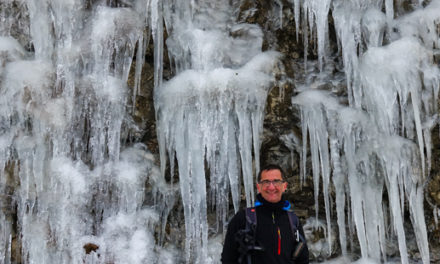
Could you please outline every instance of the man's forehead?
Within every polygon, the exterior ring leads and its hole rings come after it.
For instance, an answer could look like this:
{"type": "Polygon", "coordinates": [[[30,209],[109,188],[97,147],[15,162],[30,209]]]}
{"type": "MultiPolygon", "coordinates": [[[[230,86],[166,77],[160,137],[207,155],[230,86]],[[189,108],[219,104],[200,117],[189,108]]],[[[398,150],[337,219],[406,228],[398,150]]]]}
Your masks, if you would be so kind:
{"type": "Polygon", "coordinates": [[[271,170],[266,170],[262,171],[261,176],[262,180],[264,178],[277,178],[282,179],[281,172],[280,170],[276,169],[269,169],[271,170]]]}

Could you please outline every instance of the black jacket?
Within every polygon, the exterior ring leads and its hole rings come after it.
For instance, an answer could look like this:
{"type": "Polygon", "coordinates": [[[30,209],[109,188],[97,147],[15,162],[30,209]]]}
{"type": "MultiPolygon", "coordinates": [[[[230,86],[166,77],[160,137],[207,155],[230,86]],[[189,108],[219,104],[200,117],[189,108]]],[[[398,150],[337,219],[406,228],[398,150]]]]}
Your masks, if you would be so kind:
{"type": "MultiPolygon", "coordinates": [[[[257,244],[263,247],[265,251],[256,251],[252,256],[252,264],[309,264],[309,253],[306,245],[297,259],[294,262],[291,258],[297,243],[293,236],[291,229],[287,213],[283,208],[286,202],[283,200],[275,204],[268,202],[259,194],[256,198],[263,204],[256,207],[257,221],[257,231],[256,236],[257,244]],[[280,237],[278,234],[278,227],[280,231],[280,237]],[[280,241],[281,247],[278,247],[280,241]]],[[[238,231],[246,228],[246,221],[245,210],[241,210],[232,218],[228,225],[228,229],[225,239],[221,260],[223,264],[238,264],[240,254],[238,249],[239,245],[235,238],[238,231]]],[[[299,224],[299,232],[304,238],[304,233],[301,224],[299,224]]],[[[243,263],[247,264],[246,259],[243,263]]]]}

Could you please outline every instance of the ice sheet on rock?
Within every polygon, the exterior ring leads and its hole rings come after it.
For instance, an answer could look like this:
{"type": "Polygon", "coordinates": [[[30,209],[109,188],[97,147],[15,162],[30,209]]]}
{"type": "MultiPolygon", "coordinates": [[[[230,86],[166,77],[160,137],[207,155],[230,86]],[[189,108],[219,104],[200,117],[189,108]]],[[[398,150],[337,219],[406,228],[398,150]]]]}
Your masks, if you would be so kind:
{"type": "MultiPolygon", "coordinates": [[[[129,148],[121,153],[122,124],[127,121],[125,106],[128,91],[126,83],[136,43],[143,33],[143,25],[139,13],[127,8],[106,8],[98,4],[89,10],[79,0],[57,1],[39,1],[15,2],[17,9],[29,11],[30,33],[35,51],[26,52],[12,37],[0,37],[0,51],[2,70],[0,93],[0,161],[1,197],[11,193],[11,206],[16,204],[17,230],[16,243],[21,244],[23,256],[36,263],[80,263],[90,261],[105,264],[106,252],[84,256],[83,237],[100,236],[105,229],[102,222],[108,218],[115,219],[116,214],[131,214],[133,219],[142,219],[141,207],[144,201],[144,187],[149,176],[155,174],[149,181],[156,193],[157,211],[163,221],[174,204],[169,186],[157,179],[158,169],[153,166],[153,159],[144,147],[129,148]],[[22,61],[33,56],[36,60],[22,61]]],[[[148,256],[142,254],[144,248],[151,249],[155,242],[150,231],[156,229],[150,225],[145,229],[141,222],[137,232],[132,233],[129,240],[125,240],[128,249],[119,252],[133,258],[132,263],[141,261],[154,262],[155,253],[148,256]]],[[[8,214],[4,214],[2,208],[0,229],[2,241],[9,241],[0,245],[0,262],[10,263],[11,259],[11,223],[8,214]]],[[[13,27],[2,24],[0,31],[4,33],[13,27]]]]}
{"type": "Polygon", "coordinates": [[[220,259],[223,247],[223,236],[220,234],[209,239],[208,248],[208,258],[206,263],[208,264],[212,264],[221,263],[220,259]]]}
{"type": "MultiPolygon", "coordinates": [[[[52,89],[54,81],[54,69],[50,63],[43,61],[15,61],[6,64],[1,90],[2,110],[2,142],[7,142],[1,156],[2,168],[10,158],[20,162],[20,170],[15,172],[20,185],[15,191],[17,202],[17,213],[21,230],[20,239],[24,254],[34,261],[39,263],[52,262],[63,263],[82,262],[83,245],[69,247],[80,237],[101,229],[98,218],[90,216],[90,208],[103,209],[102,216],[108,217],[120,211],[136,212],[142,204],[145,178],[146,165],[152,163],[134,164],[135,156],[123,153],[121,163],[100,165],[92,172],[84,165],[77,167],[80,162],[74,162],[67,156],[58,156],[52,159],[51,155],[67,154],[71,138],[64,137],[71,124],[65,111],[65,97],[55,97],[52,89]],[[103,195],[91,196],[95,191],[104,191],[103,195]],[[112,192],[114,198],[104,197],[112,192]]],[[[84,79],[83,85],[77,88],[93,87],[93,90],[83,90],[84,96],[90,99],[76,105],[78,123],[84,122],[84,116],[90,117],[92,130],[89,147],[93,148],[98,157],[104,157],[103,153],[108,152],[112,161],[118,161],[121,123],[124,117],[123,106],[126,88],[120,79],[110,77],[102,79],[95,75],[84,79]],[[105,138],[95,138],[101,135],[101,131],[108,131],[105,138]]],[[[142,244],[148,236],[144,231],[133,235],[135,245],[142,244]]],[[[105,158],[95,158],[95,165],[105,162],[105,158]]],[[[74,141],[80,138],[73,131],[74,141]]],[[[1,229],[6,233],[11,233],[5,229],[1,229]]],[[[81,96],[81,91],[75,95],[81,96]]],[[[168,206],[172,207],[168,200],[168,206]]]]}
{"type": "Polygon", "coordinates": [[[127,79],[135,49],[136,43],[142,36],[142,25],[140,17],[137,12],[127,8],[113,8],[101,6],[97,8],[92,27],[91,37],[93,60],[92,70],[95,74],[99,74],[104,76],[109,75],[119,78],[125,82],[127,79]]]}
{"type": "Polygon", "coordinates": [[[132,147],[124,150],[121,154],[121,160],[116,165],[115,171],[116,175],[115,182],[119,187],[118,195],[120,199],[118,203],[118,210],[129,213],[139,211],[144,201],[145,191],[144,187],[146,180],[152,187],[153,201],[157,212],[162,229],[160,234],[161,236],[159,241],[162,242],[165,234],[165,230],[168,216],[174,205],[177,195],[177,189],[169,184],[161,177],[159,169],[153,165],[155,161],[154,157],[147,149],[145,145],[138,143],[132,147]]]}
{"type": "MultiPolygon", "coordinates": [[[[22,90],[28,90],[29,96],[28,100],[31,99],[35,101],[46,99],[50,96],[50,87],[54,80],[52,64],[46,61],[29,61],[19,60],[21,61],[16,61],[6,64],[3,80],[4,84],[2,86],[2,93],[6,95],[22,94],[26,93],[22,90]]],[[[29,102],[25,100],[25,104],[29,102]]]]}
{"type": "MultiPolygon", "coordinates": [[[[63,112],[51,112],[50,109],[52,103],[50,87],[54,84],[54,71],[52,65],[44,61],[15,61],[6,64],[3,74],[0,101],[0,108],[1,112],[0,117],[1,130],[0,138],[5,147],[0,150],[2,167],[5,165],[13,151],[14,140],[20,140],[20,136],[29,136],[28,139],[32,138],[29,134],[31,128],[38,142],[38,137],[46,135],[46,127],[51,127],[59,118],[58,114],[63,112]]],[[[16,153],[20,156],[22,153],[16,153]]]]}
{"type": "MultiPolygon", "coordinates": [[[[280,135],[280,139],[284,144],[290,151],[291,153],[291,157],[294,157],[293,156],[295,152],[299,154],[300,158],[300,177],[301,187],[303,186],[305,178],[305,175],[303,175],[303,171],[302,167],[304,158],[303,155],[303,151],[301,139],[294,133],[288,133],[290,134],[285,134],[281,136],[280,135]]],[[[292,158],[291,161],[291,166],[294,167],[294,162],[296,161],[292,158]]]]}
{"type": "Polygon", "coordinates": [[[25,14],[26,12],[23,7],[25,4],[25,0],[4,0],[0,2],[0,17],[2,18],[2,22],[0,25],[0,36],[12,36],[16,32],[25,31],[25,29],[29,27],[29,21],[25,18],[27,18],[25,14]],[[21,16],[22,20],[18,21],[15,18],[21,16]]]}
{"type": "MultiPolygon", "coordinates": [[[[152,209],[141,209],[144,192],[144,185],[149,176],[149,172],[154,166],[148,152],[141,146],[136,146],[122,152],[120,161],[114,164],[109,163],[90,171],[82,162],[72,162],[68,157],[60,157],[52,160],[50,164],[51,169],[50,176],[44,183],[42,187],[36,190],[21,188],[18,197],[29,197],[19,202],[18,212],[23,225],[22,238],[24,250],[32,259],[44,261],[48,260],[63,263],[80,262],[93,257],[85,256],[83,246],[88,243],[92,243],[99,247],[99,256],[95,256],[96,263],[105,263],[112,260],[118,263],[124,263],[124,259],[130,259],[132,263],[150,260],[154,263],[156,255],[151,251],[155,243],[152,233],[159,218],[158,213],[152,209]],[[35,196],[29,196],[28,193],[35,193],[35,196]],[[52,244],[43,243],[53,240],[52,244]],[[99,193],[94,192],[98,187],[99,193]],[[95,238],[91,239],[93,233],[95,238]]],[[[25,186],[31,178],[27,175],[22,175],[22,182],[25,186]]]]}
{"type": "Polygon", "coordinates": [[[178,262],[181,258],[180,253],[173,245],[169,245],[169,246],[160,250],[158,256],[158,264],[173,264],[178,262]]]}
{"type": "Polygon", "coordinates": [[[82,32],[77,28],[72,28],[71,23],[79,16],[89,14],[80,12],[80,6],[75,0],[64,5],[72,5],[71,12],[63,19],[62,14],[63,4],[56,4],[59,17],[55,17],[62,20],[59,30],[67,36],[64,42],[60,42],[58,48],[62,53],[57,58],[57,72],[60,77],[56,87],[66,99],[67,110],[66,117],[71,119],[69,128],[66,132],[66,137],[72,139],[72,151],[76,157],[85,158],[83,153],[90,151],[92,163],[99,165],[104,163],[107,159],[118,160],[122,126],[127,117],[124,109],[128,99],[126,82],[128,78],[136,43],[143,37],[142,22],[138,13],[128,8],[112,8],[99,6],[90,15],[87,31],[82,32]],[[88,125],[82,130],[78,130],[84,123],[88,125]],[[84,34],[91,34],[85,37],[84,34]],[[71,97],[76,97],[75,101],[71,97]]]}
{"type": "Polygon", "coordinates": [[[94,263],[102,264],[110,262],[120,264],[129,262],[132,263],[160,263],[156,251],[161,251],[163,256],[169,253],[169,251],[156,246],[153,233],[149,231],[153,229],[159,219],[155,211],[150,209],[144,209],[131,213],[118,213],[106,219],[103,223],[103,230],[101,234],[97,236],[86,235],[81,237],[73,243],[73,247],[77,249],[82,261],[91,261],[94,263]],[[85,245],[91,245],[90,252],[85,252],[85,245]]]}
{"type": "MultiPolygon", "coordinates": [[[[324,233],[324,235],[328,233],[326,222],[319,219],[311,217],[313,218],[307,218],[303,226],[305,236],[308,243],[309,253],[316,259],[327,259],[333,254],[335,247],[336,240],[335,236],[331,236],[334,238],[330,241],[325,238],[320,238],[320,234],[324,233]]],[[[334,233],[334,229],[329,231],[334,233]]]]}
{"type": "Polygon", "coordinates": [[[30,34],[32,38],[35,51],[35,58],[41,60],[49,60],[52,58],[54,51],[54,37],[51,31],[52,20],[48,11],[50,4],[50,0],[31,0],[27,2],[27,6],[29,14],[30,26],[30,34]]]}
{"type": "Polygon", "coordinates": [[[77,100],[73,108],[75,113],[72,121],[70,125],[74,128],[81,127],[84,122],[88,122],[87,127],[83,130],[72,130],[72,134],[73,150],[75,154],[80,157],[83,152],[88,150],[92,163],[98,165],[105,163],[108,159],[116,161],[119,160],[121,131],[123,122],[126,117],[125,108],[125,104],[127,97],[127,90],[126,85],[122,80],[108,76],[91,75],[84,77],[78,85],[77,100]]]}
{"type": "Polygon", "coordinates": [[[384,38],[385,29],[386,23],[386,19],[385,14],[378,9],[374,8],[368,8],[362,17],[362,28],[363,36],[366,42],[368,47],[371,46],[376,47],[381,46],[384,38]]]}
{"type": "Polygon", "coordinates": [[[120,213],[107,219],[104,223],[103,233],[101,237],[104,245],[102,250],[105,257],[101,263],[111,262],[118,263],[156,263],[155,242],[153,234],[150,230],[153,230],[153,226],[159,219],[157,214],[151,210],[145,209],[134,213],[120,213]]]}
{"type": "MultiPolygon", "coordinates": [[[[15,61],[24,59],[26,52],[19,42],[15,39],[11,37],[8,37],[0,36],[0,63],[1,67],[0,69],[2,69],[7,62],[15,61]]],[[[0,70],[1,74],[2,70],[0,70]]]]}
{"type": "Polygon", "coordinates": [[[211,70],[220,67],[240,67],[261,51],[263,36],[262,30],[258,26],[251,24],[239,24],[231,26],[229,32],[217,29],[211,30],[207,30],[204,28],[193,28],[194,26],[189,28],[181,29],[178,34],[171,35],[167,40],[167,44],[169,52],[175,63],[177,73],[187,69],[204,70],[211,70]]]}
{"type": "MultiPolygon", "coordinates": [[[[88,192],[86,177],[87,168],[80,162],[76,163],[72,163],[69,159],[60,157],[51,161],[49,167],[53,177],[47,178],[40,182],[39,179],[33,178],[37,174],[26,172],[20,173],[20,179],[23,185],[38,184],[37,188],[22,188],[18,189],[16,194],[18,198],[19,196],[17,213],[20,220],[21,229],[21,239],[23,251],[29,258],[35,261],[67,263],[72,258],[70,244],[87,230],[88,226],[85,220],[88,216],[84,204],[88,196],[88,192]],[[46,243],[46,241],[54,241],[51,243],[46,243]]],[[[28,171],[33,169],[29,166],[28,171]]]]}
{"type": "Polygon", "coordinates": [[[398,33],[399,37],[416,37],[420,38],[425,46],[430,49],[434,48],[439,49],[440,47],[439,34],[437,28],[440,24],[440,0],[434,0],[429,3],[425,8],[419,9],[404,16],[400,17],[395,20],[393,24],[398,33]]]}

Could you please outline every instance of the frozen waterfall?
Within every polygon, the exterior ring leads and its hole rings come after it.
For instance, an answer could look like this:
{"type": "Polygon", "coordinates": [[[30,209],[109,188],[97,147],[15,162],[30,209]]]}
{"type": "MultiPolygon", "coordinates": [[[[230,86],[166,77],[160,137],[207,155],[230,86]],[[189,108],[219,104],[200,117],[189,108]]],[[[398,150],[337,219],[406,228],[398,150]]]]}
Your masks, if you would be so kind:
{"type": "MultiPolygon", "coordinates": [[[[424,207],[424,188],[433,165],[431,132],[438,122],[440,31],[440,0],[277,0],[263,5],[257,1],[192,0],[1,0],[0,9],[0,263],[163,263],[219,263],[223,234],[231,214],[254,203],[256,174],[259,170],[266,103],[271,89],[279,89],[280,98],[290,86],[293,96],[287,100],[299,116],[301,124],[291,124],[291,130],[300,127],[300,134],[278,135],[293,152],[299,154],[300,183],[313,183],[315,215],[307,220],[307,226],[325,229],[325,246],[329,257],[338,245],[341,262],[386,263],[389,257],[387,245],[395,240],[399,261],[405,264],[413,262],[408,253],[408,226],[412,227],[422,264],[431,263],[424,207]],[[140,98],[147,88],[152,90],[157,151],[145,145],[143,122],[136,119],[140,98]],[[290,44],[302,46],[304,57],[299,59],[303,72],[288,73],[285,66],[296,63],[286,58],[287,48],[272,42],[288,23],[294,23],[295,32],[290,44]],[[269,20],[252,19],[264,8],[268,9],[269,20]],[[152,77],[145,81],[146,65],[151,67],[152,77]],[[322,207],[325,213],[325,224],[318,219],[322,207]],[[405,224],[405,214],[409,214],[410,224],[405,224]],[[144,84],[151,80],[151,88],[144,84]]],[[[435,222],[440,212],[435,207],[435,222]]]]}

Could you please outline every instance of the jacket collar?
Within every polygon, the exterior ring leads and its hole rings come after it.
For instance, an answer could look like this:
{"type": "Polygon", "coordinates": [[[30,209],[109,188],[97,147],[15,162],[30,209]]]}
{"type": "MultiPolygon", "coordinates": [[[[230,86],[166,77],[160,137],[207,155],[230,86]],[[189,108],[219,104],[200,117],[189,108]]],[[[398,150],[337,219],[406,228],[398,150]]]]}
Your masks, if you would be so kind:
{"type": "Polygon", "coordinates": [[[269,202],[263,198],[261,194],[259,193],[255,202],[255,207],[262,206],[267,207],[273,209],[289,211],[291,208],[292,207],[289,201],[284,198],[284,194],[282,197],[281,201],[274,203],[269,202]]]}

